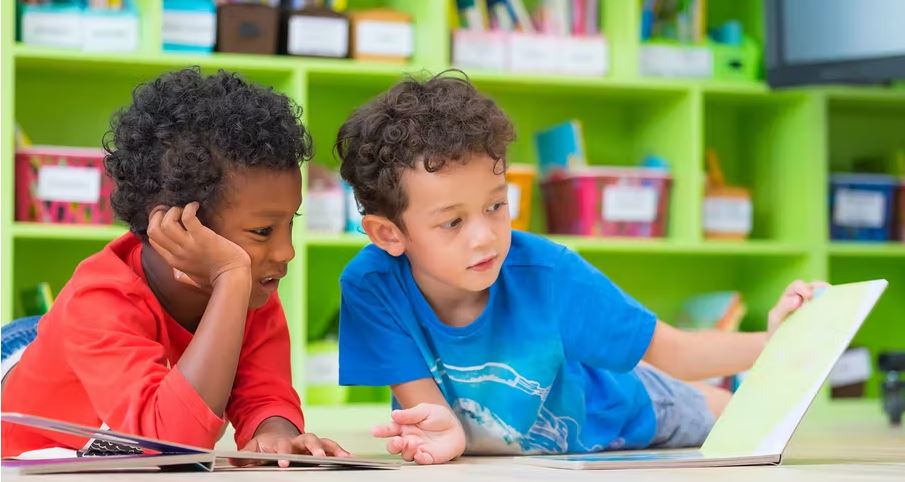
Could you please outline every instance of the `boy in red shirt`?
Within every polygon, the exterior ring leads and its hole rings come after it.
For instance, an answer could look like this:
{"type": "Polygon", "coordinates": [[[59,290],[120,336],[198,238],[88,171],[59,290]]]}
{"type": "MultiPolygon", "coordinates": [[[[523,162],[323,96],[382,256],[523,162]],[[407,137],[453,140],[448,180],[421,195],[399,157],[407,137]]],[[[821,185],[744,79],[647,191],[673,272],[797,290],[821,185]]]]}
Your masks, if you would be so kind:
{"type": "MultiPolygon", "coordinates": [[[[292,224],[301,203],[300,163],[311,157],[311,138],[300,122],[301,109],[286,97],[223,72],[205,78],[196,67],[164,75],[134,91],[133,103],[114,119],[111,138],[106,139],[106,168],[116,185],[111,201],[118,217],[129,224],[130,231],[81,263],[39,325],[38,334],[5,381],[2,396],[3,409],[208,448],[214,447],[228,420],[234,425],[237,447],[262,452],[348,455],[337,443],[305,432],[299,398],[291,385],[289,334],[276,289],[295,253],[291,241],[292,224]]],[[[4,422],[2,426],[2,457],[44,448],[63,447],[90,452],[92,441],[4,422]]]]}

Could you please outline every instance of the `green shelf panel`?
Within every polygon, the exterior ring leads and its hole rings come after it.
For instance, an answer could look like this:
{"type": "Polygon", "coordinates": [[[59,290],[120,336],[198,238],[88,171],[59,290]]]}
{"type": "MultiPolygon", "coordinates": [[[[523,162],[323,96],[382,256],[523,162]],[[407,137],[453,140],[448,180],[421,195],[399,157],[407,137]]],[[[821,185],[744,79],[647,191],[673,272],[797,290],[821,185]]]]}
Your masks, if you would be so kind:
{"type": "Polygon", "coordinates": [[[832,241],[829,247],[829,252],[832,259],[845,259],[866,258],[875,259],[879,258],[896,259],[905,259],[905,243],[901,242],[875,243],[832,241]]]}
{"type": "Polygon", "coordinates": [[[127,227],[118,225],[107,226],[103,225],[73,225],[18,222],[12,225],[13,237],[17,239],[31,239],[38,240],[45,239],[68,240],[103,241],[108,242],[123,234],[127,231],[127,227]]]}
{"type": "Polygon", "coordinates": [[[805,94],[781,94],[777,95],[705,93],[704,98],[705,149],[714,148],[720,160],[727,184],[745,187],[751,193],[753,204],[753,225],[752,238],[783,241],[804,240],[818,243],[826,231],[825,207],[826,187],[823,151],[821,147],[823,136],[820,127],[820,106],[818,98],[805,94]]]}

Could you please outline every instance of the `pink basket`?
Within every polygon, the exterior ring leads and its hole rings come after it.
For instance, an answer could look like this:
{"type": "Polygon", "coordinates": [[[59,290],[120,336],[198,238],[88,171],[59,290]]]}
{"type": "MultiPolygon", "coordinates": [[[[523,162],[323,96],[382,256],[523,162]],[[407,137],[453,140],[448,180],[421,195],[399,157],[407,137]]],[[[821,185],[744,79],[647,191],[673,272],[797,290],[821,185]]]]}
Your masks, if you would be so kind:
{"type": "Polygon", "coordinates": [[[667,172],[655,169],[607,167],[576,170],[564,176],[553,178],[542,183],[547,215],[548,231],[553,234],[559,234],[633,237],[661,237],[665,235],[671,181],[671,177],[667,172]]]}
{"type": "Polygon", "coordinates": [[[113,224],[113,213],[110,198],[114,183],[104,172],[104,151],[100,149],[35,146],[17,150],[15,155],[16,221],[79,224],[113,224]]]}

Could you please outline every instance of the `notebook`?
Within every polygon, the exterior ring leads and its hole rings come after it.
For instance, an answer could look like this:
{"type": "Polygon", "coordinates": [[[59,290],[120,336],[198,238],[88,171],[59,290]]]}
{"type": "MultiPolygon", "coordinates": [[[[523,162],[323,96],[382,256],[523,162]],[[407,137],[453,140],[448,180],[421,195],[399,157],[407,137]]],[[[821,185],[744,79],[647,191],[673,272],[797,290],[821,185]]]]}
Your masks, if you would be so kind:
{"type": "Polygon", "coordinates": [[[317,457],[309,455],[261,453],[257,452],[212,450],[78,425],[46,418],[15,413],[1,413],[0,418],[3,422],[14,423],[88,438],[91,442],[91,455],[84,455],[62,449],[47,452],[50,458],[31,458],[3,459],[0,463],[4,470],[11,470],[23,474],[43,474],[106,471],[161,470],[172,471],[217,471],[227,469],[227,459],[241,459],[274,463],[279,460],[288,460],[293,467],[381,469],[399,468],[400,462],[389,460],[337,457],[317,457]]]}
{"type": "Polygon", "coordinates": [[[835,364],[849,344],[886,287],[887,280],[875,280],[829,287],[790,316],[775,333],[722,414],[699,450],[654,450],[547,456],[517,457],[519,463],[566,469],[604,469],[705,467],[779,464],[789,440],[835,364]]]}

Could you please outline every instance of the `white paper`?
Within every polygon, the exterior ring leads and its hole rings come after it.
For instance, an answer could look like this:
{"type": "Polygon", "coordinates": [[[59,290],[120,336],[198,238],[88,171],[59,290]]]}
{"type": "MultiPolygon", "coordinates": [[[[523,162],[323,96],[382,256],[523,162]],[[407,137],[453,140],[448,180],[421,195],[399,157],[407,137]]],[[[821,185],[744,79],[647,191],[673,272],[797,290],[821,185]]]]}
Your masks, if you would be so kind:
{"type": "Polygon", "coordinates": [[[509,183],[508,186],[507,200],[511,219],[517,219],[520,214],[521,188],[517,184],[509,183]]]}
{"type": "Polygon", "coordinates": [[[413,29],[411,23],[377,21],[373,20],[365,20],[357,23],[356,27],[355,44],[356,52],[364,54],[405,57],[409,57],[413,53],[414,47],[413,29]]]}
{"type": "Polygon", "coordinates": [[[290,17],[288,25],[288,34],[287,49],[290,54],[297,55],[312,55],[334,57],[344,57],[348,54],[349,24],[347,20],[343,18],[320,17],[298,15],[290,17]]]}
{"type": "Polygon", "coordinates": [[[53,447],[49,448],[41,449],[23,452],[17,456],[12,457],[17,460],[35,460],[58,459],[67,459],[79,457],[77,451],[60,447],[53,447]]]}
{"type": "Polygon", "coordinates": [[[84,39],[82,48],[86,51],[107,52],[130,52],[138,50],[138,18],[130,15],[84,15],[83,20],[84,39]]]}
{"type": "Polygon", "coordinates": [[[882,193],[873,191],[850,189],[838,189],[836,193],[833,216],[834,223],[839,226],[865,228],[879,228],[883,226],[886,215],[886,208],[885,197],[882,193]]]}
{"type": "Polygon", "coordinates": [[[215,44],[216,36],[216,16],[209,12],[170,10],[164,9],[162,19],[162,43],[170,44],[201,47],[211,47],[215,44]]]}
{"type": "Polygon", "coordinates": [[[602,211],[604,220],[612,222],[652,222],[656,219],[658,199],[658,193],[655,188],[643,186],[614,185],[603,187],[603,202],[602,211]]]}
{"type": "Polygon", "coordinates": [[[749,234],[752,229],[752,207],[750,199],[745,199],[729,197],[715,197],[705,197],[703,212],[703,223],[705,231],[719,233],[736,233],[749,234]]]}
{"type": "Polygon", "coordinates": [[[22,21],[22,35],[23,43],[30,45],[77,49],[81,48],[83,39],[81,16],[79,12],[52,12],[28,11],[23,14],[22,21]]]}
{"type": "Polygon", "coordinates": [[[47,165],[40,168],[38,175],[37,197],[41,200],[48,201],[76,202],[85,203],[97,203],[100,197],[101,173],[98,168],[75,167],[52,165],[47,165]]]}

